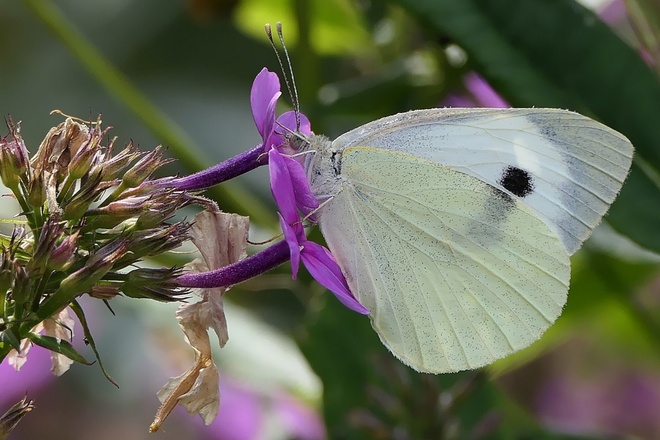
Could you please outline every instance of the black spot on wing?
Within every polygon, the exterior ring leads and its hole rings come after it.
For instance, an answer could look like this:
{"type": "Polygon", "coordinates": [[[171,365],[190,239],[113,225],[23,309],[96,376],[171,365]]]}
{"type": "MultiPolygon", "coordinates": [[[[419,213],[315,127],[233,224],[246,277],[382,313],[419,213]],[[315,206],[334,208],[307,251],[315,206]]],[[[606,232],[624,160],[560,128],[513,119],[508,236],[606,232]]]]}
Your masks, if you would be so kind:
{"type": "Polygon", "coordinates": [[[498,183],[508,191],[517,196],[523,198],[531,193],[534,189],[534,182],[530,173],[514,166],[507,166],[503,171],[498,183]]]}

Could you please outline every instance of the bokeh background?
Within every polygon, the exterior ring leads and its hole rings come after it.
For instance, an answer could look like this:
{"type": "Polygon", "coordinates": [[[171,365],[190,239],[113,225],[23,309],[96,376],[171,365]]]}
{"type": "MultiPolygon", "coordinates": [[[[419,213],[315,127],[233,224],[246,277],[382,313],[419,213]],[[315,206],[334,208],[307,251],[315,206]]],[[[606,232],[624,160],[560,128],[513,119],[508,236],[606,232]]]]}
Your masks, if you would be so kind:
{"type": "MultiPolygon", "coordinates": [[[[111,301],[115,316],[99,301],[85,301],[84,306],[104,362],[120,389],[105,380],[98,366],[75,366],[59,379],[50,374],[49,354],[35,348],[20,373],[0,364],[0,413],[27,392],[37,405],[13,433],[11,439],[270,439],[375,438],[379,439],[582,438],[660,438],[660,307],[659,250],[660,82],[660,7],[655,0],[604,1],[540,0],[3,0],[0,4],[0,113],[22,123],[22,134],[33,153],[49,129],[63,120],[52,109],[83,118],[101,116],[120,146],[134,139],[144,150],[163,144],[177,161],[164,172],[185,174],[209,166],[254,146],[260,139],[251,119],[249,96],[251,82],[262,66],[280,72],[263,32],[264,23],[282,21],[296,76],[301,105],[315,132],[334,136],[373,119],[409,109],[448,106],[525,106],[568,108],[598,119],[629,136],[637,150],[634,170],[605,223],[573,260],[572,288],[564,314],[537,344],[484,370],[436,377],[416,374],[393,359],[379,343],[366,318],[352,314],[306,275],[294,283],[286,266],[232,289],[226,296],[230,343],[214,352],[221,374],[221,407],[218,419],[208,428],[184,411],[176,411],[156,435],[146,432],[159,403],[154,393],[171,377],[185,371],[192,354],[174,320],[175,306],[118,298],[111,301]]],[[[225,210],[251,216],[253,241],[275,236],[278,226],[264,168],[208,192],[225,210]]],[[[1,197],[0,217],[9,218],[17,212],[10,198],[1,197]]],[[[75,345],[92,359],[79,331],[75,345]]],[[[170,263],[192,259],[186,252],[172,255],[170,263]]]]}

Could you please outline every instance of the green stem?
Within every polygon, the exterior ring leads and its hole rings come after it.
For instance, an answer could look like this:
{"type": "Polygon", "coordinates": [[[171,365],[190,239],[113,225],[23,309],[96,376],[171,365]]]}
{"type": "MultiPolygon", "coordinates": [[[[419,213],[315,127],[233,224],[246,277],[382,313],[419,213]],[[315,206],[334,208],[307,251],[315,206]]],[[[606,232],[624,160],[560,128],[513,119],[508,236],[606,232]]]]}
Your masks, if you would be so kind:
{"type": "MultiPolygon", "coordinates": [[[[71,23],[54,3],[48,0],[22,0],[68,49],[72,54],[97,81],[114,97],[145,124],[154,134],[158,138],[171,149],[182,165],[190,173],[205,169],[211,162],[201,148],[173,121],[154,105],[131,83],[129,79],[98,51],[96,47],[71,23]]],[[[274,214],[256,197],[238,185],[228,182],[220,186],[216,186],[208,190],[214,199],[218,200],[224,210],[241,212],[251,217],[255,222],[265,224],[277,224],[274,214]]]]}

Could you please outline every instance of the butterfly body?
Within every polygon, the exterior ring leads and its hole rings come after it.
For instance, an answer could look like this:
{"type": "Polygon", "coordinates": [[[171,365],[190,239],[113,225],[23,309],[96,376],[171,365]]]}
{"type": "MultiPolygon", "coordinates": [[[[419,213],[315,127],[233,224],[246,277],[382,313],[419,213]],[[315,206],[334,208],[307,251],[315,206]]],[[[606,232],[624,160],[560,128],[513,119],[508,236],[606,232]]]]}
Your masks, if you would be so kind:
{"type": "Polygon", "coordinates": [[[331,142],[323,137],[312,137],[309,148],[317,153],[306,163],[313,193],[324,202],[316,215],[319,226],[355,297],[370,311],[371,322],[384,344],[403,362],[420,371],[439,373],[480,367],[531,344],[557,319],[566,300],[570,277],[570,257],[599,222],[621,187],[630,166],[632,146],[623,136],[597,122],[571,112],[549,109],[430,109],[394,115],[359,127],[331,142]]]}

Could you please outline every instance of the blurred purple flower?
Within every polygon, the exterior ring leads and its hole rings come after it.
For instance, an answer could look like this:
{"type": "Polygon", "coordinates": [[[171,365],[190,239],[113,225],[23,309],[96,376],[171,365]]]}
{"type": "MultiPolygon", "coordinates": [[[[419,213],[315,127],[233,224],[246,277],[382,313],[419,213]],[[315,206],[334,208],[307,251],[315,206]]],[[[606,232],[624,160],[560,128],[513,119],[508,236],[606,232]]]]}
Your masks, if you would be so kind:
{"type": "Polygon", "coordinates": [[[443,100],[443,105],[450,107],[478,107],[501,108],[511,107],[481,76],[474,72],[470,72],[464,76],[463,83],[467,93],[461,94],[450,94],[443,100]]]}
{"type": "Polygon", "coordinates": [[[286,241],[289,247],[293,278],[296,279],[300,261],[301,260],[312,276],[322,285],[331,291],[341,303],[350,309],[362,314],[366,314],[370,312],[356,300],[350,291],[347,283],[336,261],[328,249],[314,242],[307,240],[297,206],[304,212],[318,207],[318,202],[312,193],[302,165],[293,159],[282,155],[277,149],[273,148],[269,151],[269,167],[271,186],[271,190],[280,211],[280,224],[286,241]]]}
{"type": "MultiPolygon", "coordinates": [[[[264,438],[268,434],[273,434],[273,430],[279,430],[281,438],[293,438],[303,440],[321,440],[326,437],[323,422],[315,411],[284,392],[278,392],[275,397],[260,394],[236,380],[225,377],[221,380],[220,389],[222,396],[222,402],[221,409],[215,421],[208,427],[212,432],[212,438],[220,438],[224,440],[255,440],[264,438]]],[[[202,436],[207,431],[203,429],[202,436]]]]}
{"type": "Polygon", "coordinates": [[[30,361],[25,363],[18,372],[7,362],[0,363],[0,384],[2,384],[2,392],[0,392],[0,414],[27,393],[31,395],[35,393],[39,388],[56,379],[50,369],[51,361],[51,352],[44,348],[36,346],[31,349],[30,356],[30,361]]]}

